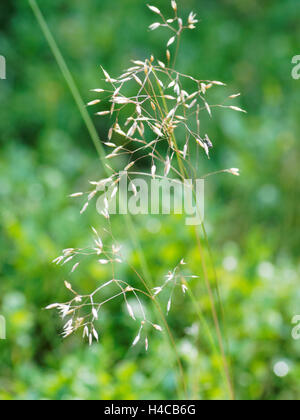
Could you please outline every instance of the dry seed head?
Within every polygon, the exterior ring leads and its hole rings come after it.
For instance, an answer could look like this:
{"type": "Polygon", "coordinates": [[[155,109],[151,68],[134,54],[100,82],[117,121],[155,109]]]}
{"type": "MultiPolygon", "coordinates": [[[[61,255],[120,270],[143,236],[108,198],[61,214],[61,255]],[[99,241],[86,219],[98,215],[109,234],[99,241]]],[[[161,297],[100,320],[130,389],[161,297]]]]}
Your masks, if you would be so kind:
{"type": "Polygon", "coordinates": [[[174,36],[170,38],[167,44],[167,47],[171,46],[175,41],[176,37],[174,36]]]}
{"type": "Polygon", "coordinates": [[[169,50],[167,49],[166,53],[168,64],[170,62],[171,58],[171,54],[169,50]]]}
{"type": "Polygon", "coordinates": [[[186,143],[183,150],[183,158],[186,159],[187,152],[188,148],[188,146],[186,143]]]}
{"type": "Polygon", "coordinates": [[[83,195],[83,192],[77,192],[79,193],[75,193],[69,196],[70,198],[74,198],[79,197],[83,195]]]}
{"type": "Polygon", "coordinates": [[[172,0],[171,3],[171,5],[174,11],[176,12],[177,10],[177,4],[175,0],[172,0]]]}
{"type": "Polygon", "coordinates": [[[152,127],[153,132],[156,134],[157,134],[158,137],[163,137],[163,134],[161,130],[157,127],[152,127]]]}
{"type": "Polygon", "coordinates": [[[234,106],[230,106],[229,108],[236,111],[246,113],[246,111],[238,107],[234,106]]]}
{"type": "Polygon", "coordinates": [[[193,25],[199,22],[198,21],[196,18],[196,14],[193,12],[191,12],[189,16],[188,21],[189,25],[193,25]]]}
{"type": "Polygon", "coordinates": [[[142,82],[137,75],[133,74],[133,77],[137,83],[141,86],[143,86],[143,83],[142,82]]]}
{"type": "Polygon", "coordinates": [[[102,112],[98,112],[94,115],[102,116],[111,114],[110,113],[110,111],[103,111],[102,112]]]}
{"type": "Polygon", "coordinates": [[[110,128],[108,132],[108,142],[112,142],[111,141],[113,135],[114,127],[113,126],[111,127],[110,128]]]}
{"type": "Polygon", "coordinates": [[[242,93],[237,93],[239,94],[234,94],[229,96],[230,99],[234,99],[242,95],[240,94],[242,93]]]}
{"type": "Polygon", "coordinates": [[[64,283],[66,288],[69,290],[72,290],[72,288],[71,284],[66,281],[64,283]]]}
{"type": "Polygon", "coordinates": [[[98,312],[97,311],[93,306],[92,311],[93,316],[97,321],[98,317],[98,312]]]}
{"type": "Polygon", "coordinates": [[[149,26],[149,29],[153,31],[154,30],[155,30],[161,26],[161,24],[157,22],[154,23],[149,26]]]}
{"type": "Polygon", "coordinates": [[[140,105],[138,103],[136,107],[136,112],[140,115],[142,115],[142,109],[140,105]]]}
{"type": "Polygon", "coordinates": [[[93,334],[97,342],[99,341],[99,337],[97,331],[96,332],[95,328],[93,328],[93,334]]]}
{"type": "Polygon", "coordinates": [[[84,338],[89,335],[89,330],[87,326],[85,326],[83,330],[83,338],[84,338]]]}
{"type": "Polygon", "coordinates": [[[171,298],[170,298],[167,305],[167,315],[170,311],[172,302],[171,298]]]}
{"type": "Polygon", "coordinates": [[[79,319],[78,317],[75,321],[75,329],[78,329],[82,324],[84,320],[84,318],[80,317],[79,319]]]}
{"type": "Polygon", "coordinates": [[[138,192],[137,193],[137,189],[134,183],[132,181],[131,183],[131,188],[133,192],[135,197],[136,197],[138,192]]]}
{"type": "Polygon", "coordinates": [[[183,283],[181,287],[182,287],[183,294],[185,294],[188,289],[186,285],[184,284],[183,283]]]}
{"type": "Polygon", "coordinates": [[[169,156],[168,156],[166,160],[165,165],[164,175],[167,176],[168,176],[169,173],[171,168],[171,162],[169,156]]]}
{"type": "Polygon", "coordinates": [[[91,192],[88,196],[88,201],[91,201],[95,196],[97,194],[97,190],[95,190],[91,192]]]}
{"type": "Polygon", "coordinates": [[[163,288],[161,287],[156,287],[152,290],[154,290],[154,296],[155,296],[162,292],[163,288]]]}
{"type": "MultiPolygon", "coordinates": [[[[184,162],[190,154],[189,146],[191,139],[204,149],[208,157],[212,144],[207,134],[203,140],[200,130],[200,111],[205,110],[211,115],[211,107],[221,106],[245,113],[240,107],[210,104],[202,97],[209,93],[206,91],[214,86],[223,86],[223,82],[198,80],[191,76],[182,74],[170,68],[171,54],[168,48],[166,54],[168,69],[162,61],[156,63],[152,55],[150,59],[143,61],[133,61],[134,67],[129,68],[115,80],[103,69],[105,81],[111,84],[110,90],[98,89],[92,89],[95,93],[107,92],[110,98],[111,106],[109,110],[99,112],[95,115],[115,115],[114,122],[108,133],[108,141],[105,145],[114,149],[112,153],[106,156],[107,159],[127,154],[130,162],[124,169],[129,170],[140,158],[152,157],[151,176],[155,178],[157,169],[156,160],[164,166],[164,173],[167,177],[171,169],[177,171],[176,167],[172,168],[171,163],[176,153],[184,162]],[[176,130],[180,126],[186,130],[185,143],[182,151],[178,149],[173,137],[176,130]],[[122,87],[131,82],[136,83],[137,93],[130,98],[123,94],[122,87]],[[111,141],[114,132],[123,137],[123,145],[118,147],[111,141]],[[190,91],[185,91],[184,82],[186,78],[196,84],[195,88],[190,91]],[[168,147],[167,157],[162,156],[156,145],[163,143],[168,147]],[[124,110],[135,106],[135,111],[130,110],[130,114],[124,115],[126,123],[122,124],[124,110]],[[145,155],[137,158],[135,153],[141,150],[146,150],[145,155]],[[176,97],[169,95],[166,89],[174,89],[176,97]],[[154,86],[153,93],[148,91],[148,82],[154,86]],[[165,100],[175,102],[166,105],[167,111],[162,104],[165,100]],[[131,143],[138,143],[138,148],[126,147],[131,143]]],[[[63,335],[67,337],[79,328],[83,328],[83,336],[88,337],[90,346],[95,338],[98,342],[98,335],[93,324],[98,317],[98,310],[107,302],[118,297],[123,297],[130,317],[135,320],[133,309],[127,301],[127,293],[131,293],[136,298],[144,317],[139,333],[132,344],[135,345],[140,341],[142,328],[148,322],[158,331],[163,331],[160,326],[152,323],[147,319],[141,303],[137,295],[140,291],[134,288],[124,281],[114,279],[102,284],[91,295],[81,296],[73,291],[70,284],[66,282],[66,286],[73,294],[72,300],[66,304],[52,304],[47,309],[58,309],[63,319],[71,314],[72,318],[65,324],[63,335]],[[117,294],[112,293],[111,297],[102,302],[100,290],[112,284],[119,284],[121,292],[117,294]],[[89,315],[83,314],[81,301],[91,300],[89,315]],[[95,304],[94,295],[100,296],[101,300],[95,304]]],[[[105,265],[123,261],[115,246],[104,247],[95,229],[94,232],[97,236],[96,247],[85,250],[66,250],[61,257],[54,260],[57,264],[66,263],[79,254],[86,255],[104,255],[106,259],[102,259],[98,262],[105,265]]],[[[162,17],[163,23],[155,22],[149,27],[153,31],[161,26],[168,27],[173,31],[173,35],[168,42],[168,46],[172,45],[181,34],[183,30],[188,28],[193,29],[198,21],[195,14],[191,12],[188,19],[188,26],[184,26],[182,19],[177,16],[177,4],[175,0],[171,0],[171,5],[176,14],[174,19],[165,19],[158,8],[148,5],[149,9],[162,17]]],[[[177,267],[166,276],[165,283],[160,287],[153,288],[153,295],[149,297],[153,299],[169,285],[173,287],[180,286],[183,293],[188,289],[184,278],[197,278],[193,276],[184,276],[179,273],[185,260],[181,260],[177,267]]],[[[94,191],[87,193],[89,201],[94,196],[101,186],[109,183],[112,188],[120,181],[115,170],[106,165],[114,175],[107,180],[91,183],[95,187],[94,191]]],[[[109,219],[108,202],[106,198],[106,208],[101,212],[105,218],[109,219]]],[[[223,171],[238,176],[240,171],[236,168],[223,171]]],[[[100,104],[100,98],[88,103],[89,106],[100,104]]],[[[167,312],[171,309],[172,301],[169,297],[167,312]]],[[[82,209],[81,214],[88,208],[88,201],[82,209]]],[[[148,351],[148,338],[145,337],[145,347],[148,351]]],[[[79,197],[85,193],[75,193],[72,197],[79,197]]],[[[72,273],[78,267],[79,262],[72,267],[72,273]]],[[[117,192],[116,186],[111,194],[112,198],[117,192]]],[[[132,183],[132,190],[136,192],[136,186],[132,183]]],[[[232,95],[228,98],[233,99],[240,95],[232,95]]],[[[113,234],[105,229],[107,233],[113,234]]]]}
{"type": "Polygon", "coordinates": [[[80,214],[83,214],[87,209],[89,205],[88,201],[87,203],[85,203],[81,211],[80,210],[80,214]]]}
{"type": "Polygon", "coordinates": [[[206,89],[207,87],[205,83],[201,83],[200,88],[201,86],[201,90],[204,95],[206,94],[206,89]]]}
{"type": "Polygon", "coordinates": [[[155,165],[153,165],[151,169],[151,172],[153,179],[155,178],[156,170],[157,169],[155,165]]]}
{"type": "Polygon", "coordinates": [[[136,346],[140,340],[140,333],[134,340],[132,346],[136,346]]]}
{"type": "Polygon", "coordinates": [[[48,306],[45,308],[46,310],[57,309],[60,305],[57,303],[53,304],[52,304],[48,306]]]}
{"type": "Polygon", "coordinates": [[[226,86],[223,82],[217,81],[213,81],[211,82],[213,85],[222,86],[226,86]]]}
{"type": "Polygon", "coordinates": [[[233,175],[238,176],[240,176],[240,170],[237,168],[232,168],[228,171],[233,175]]]}
{"type": "Polygon", "coordinates": [[[104,67],[101,67],[106,79],[104,80],[108,83],[113,83],[118,81],[116,80],[111,78],[109,74],[102,68],[104,67]]]}
{"type": "Polygon", "coordinates": [[[101,265],[107,265],[109,262],[109,260],[104,259],[100,259],[99,262],[101,265]]]}
{"type": "Polygon", "coordinates": [[[94,234],[98,237],[98,233],[97,230],[93,227],[91,228],[94,234]]]}
{"type": "Polygon", "coordinates": [[[127,302],[127,309],[130,316],[133,320],[136,320],[133,310],[130,304],[127,302]]]}
{"type": "Polygon", "coordinates": [[[107,210],[105,208],[101,213],[104,217],[104,218],[108,220],[109,218],[110,220],[110,216],[107,210]]]}
{"type": "Polygon", "coordinates": [[[211,109],[208,103],[205,101],[205,106],[207,110],[208,114],[209,112],[210,117],[212,117],[212,114],[211,109]]]}
{"type": "Polygon", "coordinates": [[[160,10],[156,7],[155,6],[147,5],[150,10],[155,13],[161,15],[161,14],[160,10]]]}
{"type": "Polygon", "coordinates": [[[63,252],[63,253],[66,258],[67,256],[72,254],[75,250],[74,248],[66,248],[68,249],[64,249],[63,252]]]}
{"type": "Polygon", "coordinates": [[[102,250],[103,248],[103,244],[101,240],[97,234],[97,240],[95,240],[95,243],[98,248],[102,250]]]}
{"type": "Polygon", "coordinates": [[[162,332],[163,331],[162,327],[156,324],[153,324],[153,327],[158,331],[162,332]]]}
{"type": "Polygon", "coordinates": [[[78,267],[80,264],[81,263],[76,263],[72,268],[71,273],[75,272],[75,271],[78,267]]]}
{"type": "Polygon", "coordinates": [[[196,139],[196,141],[205,151],[207,156],[209,157],[209,148],[207,144],[200,139],[196,139]]]}
{"type": "Polygon", "coordinates": [[[131,163],[127,165],[124,169],[124,171],[128,171],[130,168],[134,166],[135,162],[131,162],[131,163]]]}
{"type": "Polygon", "coordinates": [[[93,106],[98,104],[102,101],[100,100],[94,100],[90,102],[86,105],[89,106],[93,106]]]}
{"type": "Polygon", "coordinates": [[[111,198],[114,198],[116,195],[118,191],[118,187],[115,187],[111,195],[111,198]]]}

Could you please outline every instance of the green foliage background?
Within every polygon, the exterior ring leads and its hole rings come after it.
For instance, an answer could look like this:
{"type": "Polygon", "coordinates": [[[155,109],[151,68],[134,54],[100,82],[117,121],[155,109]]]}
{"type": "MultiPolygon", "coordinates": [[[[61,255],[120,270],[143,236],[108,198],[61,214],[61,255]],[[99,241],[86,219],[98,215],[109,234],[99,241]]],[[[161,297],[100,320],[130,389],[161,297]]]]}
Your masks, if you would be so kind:
{"type": "MultiPolygon", "coordinates": [[[[88,180],[102,177],[102,171],[85,126],[26,0],[1,2],[0,25],[0,53],[7,58],[7,80],[0,82],[0,199],[0,313],[7,318],[7,341],[0,341],[0,399],[145,399],[184,398],[181,388],[177,390],[176,368],[173,351],[164,335],[152,334],[148,354],[141,348],[132,349],[130,345],[136,333],[136,325],[128,321],[120,301],[110,305],[99,323],[101,342],[90,349],[77,335],[63,342],[59,335],[62,325],[56,315],[41,309],[50,303],[67,299],[68,295],[63,284],[69,273],[49,264],[63,248],[86,245],[90,240],[90,224],[101,226],[102,220],[93,208],[79,218],[81,203],[68,200],[67,195],[86,187],[88,180]]],[[[215,144],[211,160],[202,159],[200,173],[231,167],[240,167],[242,176],[237,178],[226,175],[211,178],[206,185],[206,224],[217,270],[226,314],[226,327],[237,399],[298,399],[300,395],[300,342],[291,338],[291,317],[300,313],[299,264],[299,184],[299,82],[291,78],[291,58],[299,52],[299,5],[297,0],[185,0],[181,6],[184,16],[194,9],[202,20],[198,30],[186,35],[177,66],[183,71],[205,79],[222,80],[230,86],[230,93],[243,92],[239,104],[249,112],[246,116],[225,110],[215,111],[213,120],[207,128],[215,144]],[[291,370],[285,378],[277,378],[272,369],[278,360],[286,360],[291,370]]],[[[44,0],[39,3],[85,100],[94,99],[88,89],[102,86],[100,63],[113,75],[117,75],[133,59],[143,59],[153,52],[157,58],[164,58],[164,48],[168,35],[162,29],[150,34],[147,29],[154,17],[141,0],[44,0]]],[[[221,360],[212,354],[203,326],[198,321],[188,298],[178,295],[168,319],[182,357],[190,398],[228,398],[227,390],[218,368],[221,360]]],[[[149,216],[134,219],[155,284],[161,284],[164,275],[184,256],[195,274],[200,274],[198,255],[193,234],[177,216],[154,218],[149,216]]],[[[79,289],[89,291],[108,274],[92,263],[72,279],[79,289]]],[[[210,327],[214,331],[204,283],[202,278],[191,286],[210,327]]],[[[124,219],[116,218],[114,224],[132,263],[136,262],[137,254],[129,239],[124,219]]],[[[105,138],[107,128],[105,120],[95,119],[100,138],[105,138]]],[[[164,10],[169,8],[169,1],[157,0],[154,4],[164,10]]],[[[122,275],[131,281],[131,275],[125,266],[122,275]]]]}

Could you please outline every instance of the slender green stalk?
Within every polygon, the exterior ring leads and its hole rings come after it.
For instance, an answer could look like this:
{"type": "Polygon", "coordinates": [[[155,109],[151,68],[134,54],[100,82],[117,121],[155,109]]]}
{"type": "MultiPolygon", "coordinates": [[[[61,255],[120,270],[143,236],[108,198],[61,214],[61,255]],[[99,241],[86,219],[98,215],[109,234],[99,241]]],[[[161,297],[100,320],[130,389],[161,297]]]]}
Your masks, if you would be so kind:
{"type": "MultiPolygon", "coordinates": [[[[234,400],[234,390],[230,372],[229,364],[227,360],[219,319],[215,303],[213,291],[209,280],[205,261],[201,246],[200,238],[197,229],[196,230],[197,240],[202,267],[208,293],[211,305],[212,314],[218,340],[224,371],[224,377],[228,387],[230,398],[234,400]]],[[[206,241],[215,275],[215,278],[218,302],[221,308],[222,319],[224,322],[224,311],[219,291],[217,275],[208,241],[204,224],[202,223],[203,234],[206,241]]],[[[176,149],[176,154],[182,178],[185,180],[186,172],[179,153],[175,135],[172,132],[172,140],[176,149]]],[[[164,109],[167,116],[169,111],[167,105],[162,88],[161,87],[157,75],[153,69],[154,78],[155,77],[160,94],[162,98],[164,109]]],[[[195,305],[196,300],[191,291],[190,296],[195,305]]],[[[155,91],[152,86],[155,98],[155,91]]],[[[225,342],[227,345],[227,341],[225,337],[225,342]]],[[[210,333],[208,338],[211,338],[210,333]]]]}
{"type": "MultiPolygon", "coordinates": [[[[220,354],[221,353],[219,353],[213,336],[211,332],[208,324],[202,312],[199,304],[196,299],[195,295],[193,293],[189,287],[187,294],[188,293],[200,322],[204,327],[204,328],[209,339],[209,342],[213,352],[218,358],[220,354]]],[[[221,365],[220,368],[220,372],[226,384],[227,380],[226,373],[222,367],[221,365]]]]}
{"type": "Polygon", "coordinates": [[[221,296],[219,284],[219,281],[215,264],[212,251],[209,242],[206,230],[204,224],[203,222],[201,226],[208,252],[211,262],[215,279],[215,284],[218,302],[220,307],[221,314],[221,318],[223,326],[224,334],[225,338],[225,342],[228,350],[228,341],[226,325],[225,316],[225,311],[221,296]]]}
{"type": "MultiPolygon", "coordinates": [[[[70,90],[95,147],[101,161],[105,160],[106,155],[97,133],[95,126],[87,110],[78,88],[72,75],[46,22],[36,0],[28,0],[30,6],[39,24],[44,35],[55,58],[63,76],[70,90]]],[[[211,303],[212,312],[223,362],[225,375],[231,396],[234,400],[234,394],[227,361],[224,348],[217,311],[216,311],[212,289],[208,279],[206,266],[201,248],[200,238],[198,236],[198,243],[204,274],[211,303]]],[[[148,291],[152,285],[152,281],[147,264],[147,262],[130,215],[126,215],[126,222],[133,245],[138,254],[144,278],[146,279],[145,286],[148,291]]],[[[156,308],[160,315],[167,329],[171,343],[174,349],[177,360],[180,373],[182,377],[183,389],[186,393],[186,388],[183,369],[173,336],[162,312],[159,304],[155,302],[156,308]]],[[[185,168],[182,163],[180,154],[179,154],[175,136],[173,133],[172,137],[177,153],[178,164],[183,177],[185,179],[185,168]]],[[[205,321],[205,326],[208,331],[209,338],[215,352],[217,350],[209,328],[205,321]]],[[[168,113],[168,108],[161,87],[158,83],[165,111],[168,113]]],[[[203,316],[199,308],[197,312],[200,319],[203,323],[203,316]]],[[[175,57],[176,60],[179,48],[179,38],[178,40],[175,57]]],[[[110,176],[108,168],[104,165],[104,171],[110,176]]],[[[197,303],[192,294],[193,303],[197,308],[197,303]]],[[[221,306],[222,303],[218,293],[218,299],[221,306]]],[[[204,229],[204,235],[207,242],[207,238],[204,229]]],[[[157,77],[154,71],[156,79],[157,77]]]]}
{"type": "Polygon", "coordinates": [[[76,103],[83,120],[89,132],[90,136],[99,155],[101,159],[105,159],[105,152],[99,139],[97,132],[83,101],[78,88],[72,75],[68,67],[46,22],[36,1],[37,0],[29,0],[29,4],[32,9],[35,16],[48,43],[60,69],[65,80],[71,92],[76,103]]]}
{"type": "MultiPolygon", "coordinates": [[[[106,156],[104,149],[99,138],[93,122],[87,110],[78,88],[74,79],[53,36],[45,19],[36,1],[37,0],[28,0],[34,14],[48,43],[51,50],[55,58],[65,80],[70,90],[89,133],[100,159],[104,161],[106,156]]],[[[131,219],[130,215],[126,215],[126,224],[130,234],[134,247],[138,252],[140,263],[144,276],[152,287],[152,281],[147,263],[140,244],[137,238],[136,231],[131,219]]],[[[103,164],[103,169],[108,176],[111,176],[107,167],[103,164]]]]}
{"type": "Polygon", "coordinates": [[[206,266],[203,253],[200,236],[196,227],[195,229],[196,236],[203,272],[206,285],[210,300],[211,304],[211,308],[217,335],[223,363],[227,383],[229,392],[232,400],[236,399],[235,398],[234,389],[230,373],[230,371],[225,351],[224,346],[223,339],[220,327],[220,325],[216,309],[212,289],[209,280],[206,266]]]}

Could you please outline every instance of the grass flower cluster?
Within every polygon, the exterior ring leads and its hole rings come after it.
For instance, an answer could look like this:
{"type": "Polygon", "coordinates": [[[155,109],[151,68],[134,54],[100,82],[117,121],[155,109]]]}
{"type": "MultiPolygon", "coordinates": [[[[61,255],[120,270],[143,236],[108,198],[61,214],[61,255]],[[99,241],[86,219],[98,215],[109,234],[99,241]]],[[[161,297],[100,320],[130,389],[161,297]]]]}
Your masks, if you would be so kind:
{"type": "MultiPolygon", "coordinates": [[[[114,299],[123,299],[129,316],[133,321],[138,322],[137,335],[132,344],[136,345],[143,339],[147,351],[149,344],[149,335],[148,326],[160,332],[163,328],[147,318],[143,300],[148,299],[156,304],[159,295],[170,292],[166,312],[170,312],[175,288],[179,286],[184,294],[189,291],[188,280],[197,276],[190,276],[186,271],[184,258],[173,270],[168,273],[162,285],[158,278],[153,285],[149,285],[144,277],[133,268],[138,279],[142,284],[142,288],[136,288],[123,280],[117,279],[116,268],[118,264],[128,263],[112,233],[110,220],[109,203],[118,191],[121,171],[126,173],[133,186],[133,194],[137,193],[134,187],[134,176],[139,175],[179,180],[203,178],[218,173],[227,173],[238,176],[239,168],[224,169],[210,174],[199,174],[194,164],[194,158],[201,150],[204,158],[210,158],[214,143],[208,132],[203,132],[201,121],[202,112],[212,119],[214,109],[221,108],[239,112],[246,112],[232,103],[241,94],[233,94],[225,98],[221,104],[212,103],[209,99],[209,91],[226,86],[222,81],[206,80],[179,72],[175,67],[180,47],[182,33],[187,30],[194,30],[198,22],[196,15],[192,11],[185,20],[179,16],[177,2],[171,0],[172,17],[166,18],[157,7],[151,5],[147,6],[158,18],[150,27],[151,32],[163,28],[171,32],[166,44],[165,59],[156,59],[152,54],[147,60],[133,60],[130,67],[115,77],[102,68],[104,78],[102,86],[91,90],[98,96],[88,103],[88,107],[97,107],[95,115],[110,119],[110,127],[103,145],[106,150],[105,162],[106,178],[90,182],[91,190],[72,194],[72,198],[81,197],[85,198],[81,213],[85,212],[91,202],[104,187],[110,192],[105,199],[103,232],[112,242],[106,247],[97,230],[93,228],[94,242],[90,249],[67,249],[53,262],[59,265],[72,264],[71,273],[79,269],[81,257],[93,255],[99,264],[111,266],[112,277],[102,281],[97,289],[87,295],[78,294],[69,282],[64,282],[72,297],[69,302],[50,305],[47,309],[57,309],[66,323],[63,330],[63,336],[67,337],[80,329],[91,345],[94,340],[99,341],[98,324],[101,320],[101,309],[114,299]],[[138,315],[130,303],[132,298],[137,301],[138,315]],[[102,294],[109,289],[111,291],[109,296],[102,294]]],[[[222,339],[218,317],[210,284],[206,276],[205,261],[203,266],[221,353],[223,357],[225,375],[233,396],[232,386],[222,339]]],[[[199,252],[202,253],[199,239],[198,237],[199,252]]]]}

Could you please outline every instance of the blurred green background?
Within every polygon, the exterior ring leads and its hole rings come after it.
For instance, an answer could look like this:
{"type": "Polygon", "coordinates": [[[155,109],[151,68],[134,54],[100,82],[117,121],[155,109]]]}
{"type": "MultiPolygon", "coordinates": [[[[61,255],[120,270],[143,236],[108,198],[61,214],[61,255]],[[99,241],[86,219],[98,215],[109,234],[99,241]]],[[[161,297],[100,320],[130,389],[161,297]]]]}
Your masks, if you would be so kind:
{"type": "MultiPolygon", "coordinates": [[[[51,266],[51,260],[60,254],[61,249],[88,244],[91,239],[90,224],[100,227],[103,222],[93,207],[80,218],[81,203],[67,198],[70,193],[86,188],[88,180],[101,178],[103,174],[88,134],[68,89],[27,1],[11,0],[0,5],[0,54],[7,58],[7,80],[0,80],[0,195],[1,199],[0,274],[0,313],[7,318],[7,341],[0,341],[0,399],[175,399],[185,397],[178,384],[174,353],[164,335],[152,333],[148,355],[141,347],[130,348],[137,326],[128,320],[119,300],[106,307],[104,320],[99,323],[100,343],[90,348],[77,335],[64,341],[60,337],[62,323],[54,313],[41,310],[49,304],[69,298],[62,281],[68,278],[68,271],[51,266]]],[[[299,0],[185,0],[180,7],[184,17],[193,9],[202,20],[197,30],[186,34],[177,67],[182,71],[203,79],[222,80],[230,86],[230,93],[243,92],[237,103],[249,112],[245,115],[224,110],[216,111],[208,130],[215,146],[210,162],[203,158],[201,173],[232,167],[241,168],[240,179],[227,175],[210,178],[206,185],[206,225],[219,279],[225,310],[229,352],[232,362],[236,397],[240,399],[300,399],[300,342],[291,339],[292,317],[300,313],[299,206],[299,98],[300,81],[291,79],[292,57],[300,53],[299,0]],[[283,361],[289,366],[289,373],[281,378],[274,373],[274,366],[283,361]]],[[[89,89],[103,86],[100,63],[113,75],[119,75],[132,59],[144,59],[152,53],[162,60],[168,35],[163,31],[149,32],[146,27],[156,19],[141,0],[44,0],[39,3],[86,102],[94,98],[89,89]]],[[[190,399],[227,399],[228,393],[218,367],[221,361],[212,354],[203,327],[198,321],[189,299],[178,294],[168,320],[183,362],[190,399]]],[[[194,274],[200,274],[195,238],[178,217],[149,217],[134,218],[155,284],[160,285],[165,274],[184,256],[194,274]]],[[[91,291],[107,274],[91,263],[72,279],[78,290],[91,291]]],[[[202,277],[191,285],[210,328],[215,331],[202,277]]],[[[121,218],[114,218],[115,229],[133,264],[138,259],[121,218]]],[[[100,138],[104,139],[107,127],[104,119],[94,119],[100,138]]],[[[169,10],[169,1],[157,0],[153,3],[165,11],[169,10]]],[[[129,281],[131,275],[125,266],[122,276],[129,281]]]]}

